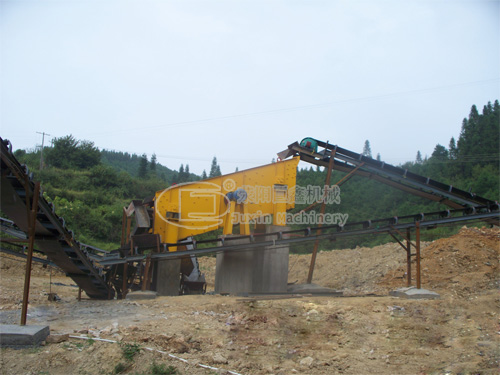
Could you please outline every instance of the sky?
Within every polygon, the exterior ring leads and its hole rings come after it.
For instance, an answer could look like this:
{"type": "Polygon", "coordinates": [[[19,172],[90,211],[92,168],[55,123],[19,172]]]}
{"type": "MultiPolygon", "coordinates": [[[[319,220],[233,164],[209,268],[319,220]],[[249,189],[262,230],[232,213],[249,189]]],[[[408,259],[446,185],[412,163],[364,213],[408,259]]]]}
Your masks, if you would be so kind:
{"type": "Polygon", "coordinates": [[[148,155],[156,154],[159,162],[172,169],[188,164],[192,173],[208,172],[215,155],[224,174],[268,163],[290,144],[310,136],[358,152],[362,151],[365,140],[369,140],[374,158],[378,152],[384,161],[395,165],[414,160],[417,152],[430,156],[436,144],[448,146],[451,136],[458,138],[463,118],[467,117],[473,104],[481,110],[484,105],[500,98],[500,1],[480,0],[361,1],[275,0],[162,0],[0,0],[0,136],[11,141],[15,149],[33,149],[42,143],[42,132],[47,133],[45,144],[54,138],[72,134],[76,139],[93,141],[98,148],[148,155]]]}

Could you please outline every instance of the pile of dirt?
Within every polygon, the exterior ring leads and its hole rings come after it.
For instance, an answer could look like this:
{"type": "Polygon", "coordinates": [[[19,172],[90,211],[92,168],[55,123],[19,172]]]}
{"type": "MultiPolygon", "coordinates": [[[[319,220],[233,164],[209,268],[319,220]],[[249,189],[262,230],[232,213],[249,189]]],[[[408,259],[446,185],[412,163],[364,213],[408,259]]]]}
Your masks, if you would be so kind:
{"type": "MultiPolygon", "coordinates": [[[[487,290],[496,289],[500,286],[499,281],[500,233],[500,228],[471,228],[463,227],[457,234],[449,238],[438,239],[421,250],[422,285],[426,288],[455,294],[460,297],[466,297],[487,290]]],[[[406,265],[402,265],[393,272],[385,275],[380,281],[380,285],[392,288],[401,286],[401,280],[393,275],[402,275],[406,270],[406,265]]],[[[412,266],[413,278],[416,269],[415,260],[413,257],[412,266]]]]}
{"type": "MultiPolygon", "coordinates": [[[[319,285],[343,291],[344,295],[349,296],[373,294],[385,294],[389,291],[387,287],[378,283],[381,278],[388,274],[400,279],[400,284],[404,283],[405,272],[400,272],[398,268],[406,264],[406,252],[398,243],[389,243],[371,248],[361,247],[350,249],[327,251],[322,251],[318,253],[312,281],[319,285]]],[[[289,283],[306,283],[312,255],[290,255],[290,262],[289,283]]],[[[423,248],[428,243],[422,243],[423,248]]]]}

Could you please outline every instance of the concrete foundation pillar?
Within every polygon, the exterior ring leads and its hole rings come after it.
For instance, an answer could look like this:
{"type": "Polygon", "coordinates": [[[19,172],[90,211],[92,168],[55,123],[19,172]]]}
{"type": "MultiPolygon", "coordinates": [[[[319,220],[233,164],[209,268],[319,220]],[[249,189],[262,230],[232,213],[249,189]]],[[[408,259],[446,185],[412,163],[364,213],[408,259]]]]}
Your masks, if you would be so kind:
{"type": "MultiPolygon", "coordinates": [[[[217,254],[215,285],[215,293],[222,293],[235,294],[250,293],[285,293],[287,290],[289,255],[289,246],[277,248],[263,246],[252,250],[223,253],[217,254]]],[[[264,228],[256,228],[266,232],[285,231],[286,227],[269,225],[264,228]]],[[[277,237],[257,237],[262,241],[270,240],[277,237]]],[[[234,245],[238,242],[232,242],[234,245]]]]}
{"type": "Polygon", "coordinates": [[[156,282],[156,291],[159,296],[179,296],[180,284],[181,259],[174,259],[172,260],[162,260],[158,261],[155,270],[155,275],[154,279],[156,282]]]}

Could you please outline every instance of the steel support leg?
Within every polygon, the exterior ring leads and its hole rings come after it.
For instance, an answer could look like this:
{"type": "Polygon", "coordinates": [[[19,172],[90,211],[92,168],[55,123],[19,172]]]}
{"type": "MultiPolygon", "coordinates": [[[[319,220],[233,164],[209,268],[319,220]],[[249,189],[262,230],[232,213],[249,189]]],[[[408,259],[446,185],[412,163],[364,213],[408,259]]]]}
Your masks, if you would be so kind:
{"type": "Polygon", "coordinates": [[[150,268],[151,258],[150,254],[148,254],[145,264],[144,269],[142,286],[141,290],[144,291],[145,291],[148,289],[149,285],[150,268]]]}
{"type": "Polygon", "coordinates": [[[416,230],[416,283],[417,289],[421,289],[421,274],[420,253],[420,222],[416,222],[415,224],[416,230]]]}
{"type": "MultiPolygon", "coordinates": [[[[334,165],[335,149],[330,156],[326,179],[325,184],[325,192],[321,206],[320,212],[322,218],[325,211],[326,202],[325,204],[327,191],[330,187],[330,183],[331,175],[334,165]]],[[[314,247],[312,255],[307,281],[309,285],[312,281],[316,258],[319,244],[319,240],[315,240],[314,247]]],[[[321,235],[321,227],[323,223],[321,222],[317,224],[319,228],[317,231],[317,235],[321,235]]]]}
{"type": "Polygon", "coordinates": [[[408,287],[411,286],[411,276],[412,278],[411,271],[411,241],[410,237],[411,233],[411,231],[408,227],[407,232],[407,245],[406,249],[407,253],[407,285],[408,287]]]}
{"type": "Polygon", "coordinates": [[[31,210],[29,210],[29,203],[28,184],[26,187],[26,191],[27,193],[26,198],[28,210],[29,234],[28,252],[26,261],[25,278],[23,296],[23,300],[21,316],[21,321],[20,325],[26,325],[29,294],[31,273],[32,265],[32,261],[34,245],[34,241],[36,225],[36,217],[38,209],[38,201],[40,189],[40,182],[35,183],[35,188],[33,198],[33,206],[31,210]]]}
{"type": "Polygon", "coordinates": [[[128,270],[128,264],[126,261],[123,266],[123,275],[122,294],[122,299],[125,299],[128,289],[128,276],[127,278],[128,270]]]}

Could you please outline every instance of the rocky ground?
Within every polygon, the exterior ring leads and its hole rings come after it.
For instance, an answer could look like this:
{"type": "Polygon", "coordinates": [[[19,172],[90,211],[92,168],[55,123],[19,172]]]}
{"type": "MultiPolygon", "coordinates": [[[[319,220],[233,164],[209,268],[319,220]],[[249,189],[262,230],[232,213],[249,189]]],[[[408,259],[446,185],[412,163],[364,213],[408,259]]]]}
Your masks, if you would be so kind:
{"type": "MultiPolygon", "coordinates": [[[[77,289],[72,281],[59,272],[35,264],[32,279],[28,323],[50,325],[51,335],[45,346],[21,350],[1,348],[0,368],[2,374],[207,374],[224,373],[259,374],[498,374],[500,357],[500,316],[499,275],[500,229],[463,228],[457,235],[422,245],[422,287],[440,293],[440,300],[411,300],[389,297],[389,291],[406,285],[406,253],[396,244],[319,253],[317,259],[314,283],[344,291],[344,297],[293,296],[288,298],[247,298],[212,295],[171,297],[158,297],[153,300],[76,301],[77,289]],[[62,300],[49,303],[46,295],[54,291],[62,300]],[[85,339],[69,338],[82,335],[85,339]]],[[[19,322],[24,274],[22,262],[2,254],[0,274],[0,324],[15,324],[19,322]]],[[[290,255],[289,282],[304,283],[307,276],[310,255],[290,255]]],[[[200,265],[209,282],[209,290],[213,288],[215,258],[200,258],[200,265]]]]}

